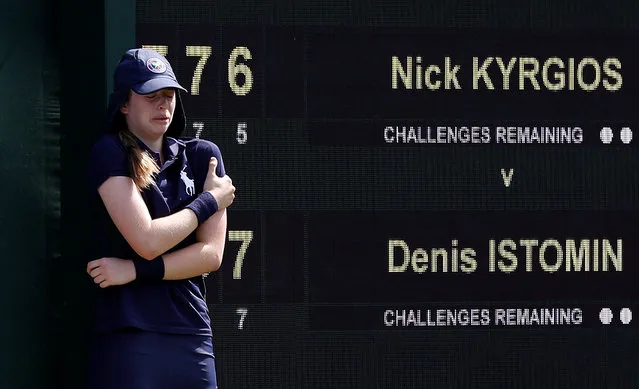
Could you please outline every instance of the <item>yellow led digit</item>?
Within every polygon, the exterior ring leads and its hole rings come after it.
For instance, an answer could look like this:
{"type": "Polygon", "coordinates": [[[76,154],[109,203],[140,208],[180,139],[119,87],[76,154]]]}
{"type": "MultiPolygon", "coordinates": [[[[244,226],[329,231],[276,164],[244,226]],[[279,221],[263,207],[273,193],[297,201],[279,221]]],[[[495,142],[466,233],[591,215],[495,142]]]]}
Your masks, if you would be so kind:
{"type": "Polygon", "coordinates": [[[168,46],[164,45],[142,45],[142,48],[150,49],[153,50],[166,57],[168,53],[168,46]]]}
{"type": "Polygon", "coordinates": [[[191,86],[191,95],[199,95],[199,89],[203,70],[209,57],[211,56],[212,52],[212,46],[190,46],[186,46],[186,55],[191,56],[200,57],[193,74],[191,86]]]}
{"type": "Polygon", "coordinates": [[[233,279],[242,279],[242,267],[245,255],[249,245],[252,240],[254,235],[253,231],[247,230],[234,230],[229,232],[229,241],[238,241],[242,242],[242,243],[238,251],[233,269],[233,279]]]}
{"type": "Polygon", "coordinates": [[[242,63],[238,64],[238,58],[241,57],[247,60],[253,59],[252,58],[250,50],[246,47],[237,47],[232,50],[228,60],[228,81],[231,89],[237,96],[243,96],[249,93],[253,84],[253,78],[251,69],[246,64],[242,63]],[[237,77],[240,73],[244,75],[244,83],[240,86],[237,82],[237,77]]]}

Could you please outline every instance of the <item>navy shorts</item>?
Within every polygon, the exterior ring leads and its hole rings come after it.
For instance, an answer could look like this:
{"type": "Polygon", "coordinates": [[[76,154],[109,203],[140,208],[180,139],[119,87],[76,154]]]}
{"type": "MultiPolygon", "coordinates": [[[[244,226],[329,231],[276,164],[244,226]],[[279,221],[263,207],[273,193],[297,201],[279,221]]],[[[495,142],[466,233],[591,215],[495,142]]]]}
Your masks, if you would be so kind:
{"type": "Polygon", "coordinates": [[[208,336],[184,335],[149,332],[131,329],[118,331],[97,335],[92,345],[89,372],[89,389],[217,389],[217,384],[212,339],[208,336]]]}

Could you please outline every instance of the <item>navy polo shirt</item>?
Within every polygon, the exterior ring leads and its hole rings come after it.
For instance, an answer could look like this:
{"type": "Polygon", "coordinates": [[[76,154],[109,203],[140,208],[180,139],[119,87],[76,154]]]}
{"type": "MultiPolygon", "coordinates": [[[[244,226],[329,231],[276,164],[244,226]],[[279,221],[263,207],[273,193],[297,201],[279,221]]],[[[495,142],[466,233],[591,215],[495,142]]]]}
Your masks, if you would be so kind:
{"type": "MultiPolygon", "coordinates": [[[[206,291],[202,276],[185,280],[169,281],[135,281],[126,285],[109,287],[99,290],[96,307],[97,313],[96,328],[98,332],[112,331],[122,328],[133,327],[149,331],[184,334],[211,335],[210,319],[205,297],[206,291]]],[[[211,156],[218,159],[217,175],[224,176],[225,170],[219,148],[213,142],[192,138],[179,138],[165,137],[163,147],[165,162],[160,166],[159,154],[152,151],[139,140],[139,145],[153,156],[161,169],[153,185],[140,192],[153,219],[166,216],[181,210],[202,192],[211,156]]],[[[107,212],[97,190],[110,176],[131,176],[128,157],[125,147],[117,135],[109,134],[101,137],[91,150],[89,172],[93,206],[91,220],[95,250],[93,259],[101,257],[114,257],[139,261],[145,260],[136,254],[119,232],[107,212]]],[[[196,242],[194,232],[169,252],[185,247],[196,242]]]]}

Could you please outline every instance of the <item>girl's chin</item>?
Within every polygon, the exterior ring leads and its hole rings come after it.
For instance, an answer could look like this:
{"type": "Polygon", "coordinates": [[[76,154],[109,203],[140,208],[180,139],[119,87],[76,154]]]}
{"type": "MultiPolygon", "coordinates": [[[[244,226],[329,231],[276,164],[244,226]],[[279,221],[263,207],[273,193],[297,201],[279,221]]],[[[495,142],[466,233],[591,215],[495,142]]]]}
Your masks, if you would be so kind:
{"type": "Polygon", "coordinates": [[[168,129],[170,125],[170,123],[168,123],[156,122],[152,127],[152,131],[155,133],[165,133],[168,129]]]}

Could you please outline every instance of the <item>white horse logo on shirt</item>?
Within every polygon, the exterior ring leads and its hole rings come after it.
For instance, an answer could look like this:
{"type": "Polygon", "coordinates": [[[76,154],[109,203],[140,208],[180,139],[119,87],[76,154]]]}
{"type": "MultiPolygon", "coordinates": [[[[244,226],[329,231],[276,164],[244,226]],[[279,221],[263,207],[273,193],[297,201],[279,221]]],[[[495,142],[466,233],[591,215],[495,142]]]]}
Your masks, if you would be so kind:
{"type": "Polygon", "coordinates": [[[187,174],[183,169],[180,173],[180,176],[184,183],[186,187],[186,194],[190,196],[194,194],[194,180],[190,179],[187,175],[187,174]]]}

